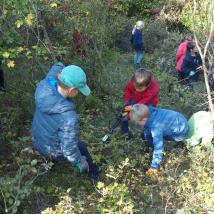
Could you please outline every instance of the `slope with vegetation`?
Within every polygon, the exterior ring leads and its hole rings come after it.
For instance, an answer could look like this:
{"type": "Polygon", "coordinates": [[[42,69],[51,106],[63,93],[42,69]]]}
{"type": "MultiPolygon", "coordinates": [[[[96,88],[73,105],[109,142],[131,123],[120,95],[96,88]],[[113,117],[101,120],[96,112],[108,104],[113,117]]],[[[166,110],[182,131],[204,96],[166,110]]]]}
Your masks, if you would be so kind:
{"type": "Polygon", "coordinates": [[[121,106],[124,86],[134,73],[132,51],[129,42],[130,33],[133,25],[137,19],[143,17],[146,23],[146,27],[144,31],[146,50],[143,66],[149,69],[158,81],[160,88],[160,100],[159,107],[168,108],[183,112],[188,119],[195,111],[206,109],[208,105],[204,80],[201,74],[199,84],[194,86],[194,91],[186,91],[177,78],[175,68],[175,51],[186,30],[192,30],[187,18],[189,6],[187,1],[185,6],[181,1],[148,1],[119,0],[67,1],[31,1],[25,0],[19,1],[10,0],[1,2],[1,42],[0,54],[2,55],[6,82],[6,93],[0,95],[0,191],[0,213],[58,213],[116,213],[120,214],[133,213],[214,213],[213,154],[213,146],[206,147],[200,145],[189,150],[183,145],[166,142],[164,158],[158,177],[145,175],[145,170],[149,165],[152,152],[146,153],[144,143],[140,136],[141,132],[139,128],[132,124],[132,128],[135,138],[128,141],[121,137],[119,128],[116,130],[109,144],[103,144],[101,140],[113,123],[121,106]],[[30,130],[34,107],[34,91],[38,82],[43,78],[56,58],[62,57],[65,64],[75,64],[81,66],[87,73],[90,87],[94,90],[92,95],[86,98],[80,97],[75,98],[80,116],[81,128],[81,137],[88,145],[93,158],[102,168],[101,180],[96,185],[92,184],[86,175],[81,175],[65,162],[54,165],[45,162],[43,158],[33,149],[31,143],[30,130]],[[85,45],[86,57],[75,55],[72,34],[78,30],[90,38],[85,45]]]}

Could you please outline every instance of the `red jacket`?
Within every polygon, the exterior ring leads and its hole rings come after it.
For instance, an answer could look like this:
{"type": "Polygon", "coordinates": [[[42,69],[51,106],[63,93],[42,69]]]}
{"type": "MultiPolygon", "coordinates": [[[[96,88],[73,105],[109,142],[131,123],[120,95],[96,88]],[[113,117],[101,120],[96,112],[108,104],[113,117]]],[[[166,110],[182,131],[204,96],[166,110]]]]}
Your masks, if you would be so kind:
{"type": "Polygon", "coordinates": [[[188,41],[187,39],[183,41],[179,46],[176,53],[176,70],[179,72],[181,72],[181,68],[185,55],[186,55],[187,45],[189,41],[189,39],[188,41]]]}
{"type": "Polygon", "coordinates": [[[73,40],[76,53],[77,54],[81,55],[86,56],[85,45],[89,40],[89,37],[84,35],[81,33],[77,33],[73,34],[73,40]]]}
{"type": "Polygon", "coordinates": [[[133,101],[136,103],[146,104],[150,104],[155,107],[156,107],[157,104],[159,100],[159,96],[158,95],[159,91],[159,87],[157,81],[154,79],[152,79],[148,87],[147,87],[145,91],[140,92],[136,91],[136,89],[132,80],[129,81],[125,88],[124,101],[124,102],[128,102],[133,101]]]}

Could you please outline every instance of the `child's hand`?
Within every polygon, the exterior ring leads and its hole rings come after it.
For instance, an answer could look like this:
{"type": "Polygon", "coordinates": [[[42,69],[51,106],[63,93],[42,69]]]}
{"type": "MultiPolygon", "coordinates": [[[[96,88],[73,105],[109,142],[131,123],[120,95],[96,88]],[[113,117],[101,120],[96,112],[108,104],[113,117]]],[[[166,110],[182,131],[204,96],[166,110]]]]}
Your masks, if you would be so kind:
{"type": "Polygon", "coordinates": [[[203,68],[204,67],[200,66],[195,69],[197,70],[202,70],[203,68]]]}
{"type": "Polygon", "coordinates": [[[127,105],[129,106],[125,106],[124,109],[125,112],[130,112],[132,107],[131,105],[127,105]]]}
{"type": "Polygon", "coordinates": [[[157,169],[156,169],[151,168],[147,170],[146,174],[153,175],[158,175],[159,174],[157,169]]]}

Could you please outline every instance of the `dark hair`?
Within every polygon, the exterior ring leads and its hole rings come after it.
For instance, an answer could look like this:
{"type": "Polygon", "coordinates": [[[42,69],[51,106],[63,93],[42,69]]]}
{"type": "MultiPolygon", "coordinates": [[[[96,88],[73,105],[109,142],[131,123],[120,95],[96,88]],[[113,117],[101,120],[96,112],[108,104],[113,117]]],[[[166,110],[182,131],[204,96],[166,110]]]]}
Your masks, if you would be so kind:
{"type": "Polygon", "coordinates": [[[140,68],[134,75],[132,78],[132,80],[136,86],[137,87],[143,87],[143,86],[147,87],[151,81],[152,75],[149,71],[143,68],[140,68]]]}
{"type": "Polygon", "coordinates": [[[188,33],[185,35],[185,39],[189,39],[187,40],[191,41],[193,40],[193,34],[192,33],[188,33]]]}
{"type": "Polygon", "coordinates": [[[69,89],[71,87],[67,86],[60,81],[58,77],[57,76],[57,81],[58,85],[64,89],[69,89]]]}
{"type": "Polygon", "coordinates": [[[186,40],[191,41],[193,40],[193,34],[191,33],[187,33],[183,38],[181,42],[182,42],[186,40]]]}
{"type": "Polygon", "coordinates": [[[196,46],[195,42],[191,41],[189,43],[188,41],[187,47],[187,51],[189,51],[195,47],[196,46]]]}

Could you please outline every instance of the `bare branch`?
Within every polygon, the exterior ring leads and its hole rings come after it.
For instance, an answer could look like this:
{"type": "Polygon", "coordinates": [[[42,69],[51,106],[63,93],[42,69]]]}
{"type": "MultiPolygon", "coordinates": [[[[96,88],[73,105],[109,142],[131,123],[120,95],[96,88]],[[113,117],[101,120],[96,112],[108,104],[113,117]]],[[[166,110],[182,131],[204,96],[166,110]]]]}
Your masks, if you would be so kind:
{"type": "MultiPolygon", "coordinates": [[[[209,26],[209,36],[210,37],[206,38],[206,43],[203,50],[202,51],[202,47],[199,44],[199,38],[197,35],[196,25],[195,20],[196,22],[195,18],[197,14],[198,8],[199,10],[198,5],[196,0],[194,0],[193,10],[192,19],[193,28],[194,32],[194,36],[195,42],[202,60],[204,77],[205,85],[206,85],[207,95],[209,106],[212,113],[212,117],[214,118],[214,111],[212,103],[211,93],[209,84],[208,79],[208,72],[206,67],[205,60],[207,55],[208,49],[210,43],[213,30],[213,24],[211,19],[211,23],[210,20],[207,20],[207,22],[209,26]]],[[[206,17],[209,19],[209,16],[213,17],[212,16],[214,4],[213,1],[210,5],[208,1],[209,8],[208,6],[208,10],[204,11],[206,13],[206,17]],[[207,14],[208,13],[210,14],[207,14]]],[[[204,19],[203,21],[200,15],[200,24],[204,23],[204,19]]],[[[206,25],[205,27],[207,27],[206,25]]],[[[206,34],[205,35],[206,37],[206,34]]]]}

